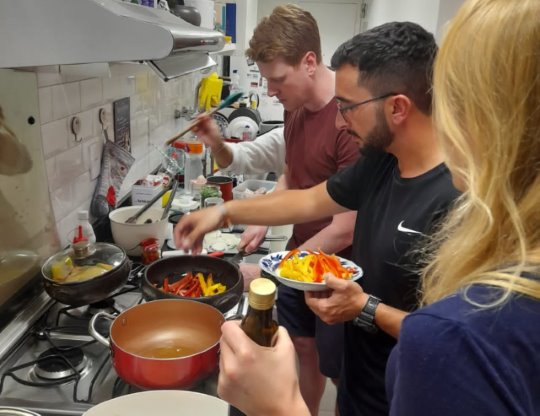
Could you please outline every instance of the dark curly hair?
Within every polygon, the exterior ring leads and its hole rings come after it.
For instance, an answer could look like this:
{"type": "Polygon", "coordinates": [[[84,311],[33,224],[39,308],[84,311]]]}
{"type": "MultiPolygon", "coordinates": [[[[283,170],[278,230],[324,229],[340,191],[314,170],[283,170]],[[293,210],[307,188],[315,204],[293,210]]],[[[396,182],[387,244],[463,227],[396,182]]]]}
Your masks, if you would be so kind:
{"type": "Polygon", "coordinates": [[[392,22],[381,25],[359,34],[341,45],[332,56],[331,64],[332,68],[337,69],[346,64],[356,67],[360,73],[358,84],[364,86],[375,96],[391,92],[401,93],[409,97],[420,111],[426,114],[431,114],[432,94],[432,81],[433,63],[437,50],[437,46],[433,35],[415,23],[407,22],[392,22]]]}

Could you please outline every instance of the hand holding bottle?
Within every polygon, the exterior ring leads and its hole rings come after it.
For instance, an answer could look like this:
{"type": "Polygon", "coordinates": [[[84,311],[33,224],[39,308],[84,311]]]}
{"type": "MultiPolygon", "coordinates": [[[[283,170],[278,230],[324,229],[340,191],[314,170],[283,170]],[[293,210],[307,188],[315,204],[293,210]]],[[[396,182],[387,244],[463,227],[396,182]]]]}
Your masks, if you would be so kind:
{"type": "Polygon", "coordinates": [[[309,415],[309,411],[300,394],[296,370],[294,346],[287,332],[283,327],[279,328],[274,338],[275,344],[271,347],[263,347],[258,345],[249,338],[240,327],[237,321],[225,323],[222,327],[220,366],[218,386],[218,395],[222,398],[249,415],[267,414],[278,415],[292,415],[305,416],[309,415]]]}

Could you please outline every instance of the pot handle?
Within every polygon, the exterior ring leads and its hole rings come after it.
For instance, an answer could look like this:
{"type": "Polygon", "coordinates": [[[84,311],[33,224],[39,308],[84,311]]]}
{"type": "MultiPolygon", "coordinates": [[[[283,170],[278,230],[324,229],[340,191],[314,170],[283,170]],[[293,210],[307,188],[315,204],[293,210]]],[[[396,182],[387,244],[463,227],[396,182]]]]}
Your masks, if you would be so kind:
{"type": "Polygon", "coordinates": [[[95,322],[101,317],[107,318],[113,321],[116,317],[113,315],[109,314],[105,312],[97,312],[91,319],[89,323],[89,332],[90,334],[95,340],[108,347],[110,347],[110,343],[109,340],[104,337],[96,330],[95,326],[95,322]]]}

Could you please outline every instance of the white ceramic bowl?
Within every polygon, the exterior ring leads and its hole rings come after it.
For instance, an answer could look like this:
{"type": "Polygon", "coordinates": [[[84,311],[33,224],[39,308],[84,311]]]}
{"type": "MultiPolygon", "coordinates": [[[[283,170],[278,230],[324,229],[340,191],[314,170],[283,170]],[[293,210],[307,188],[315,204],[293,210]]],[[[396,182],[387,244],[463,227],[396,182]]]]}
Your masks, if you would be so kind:
{"type": "Polygon", "coordinates": [[[161,247],[167,236],[168,218],[161,220],[163,210],[160,208],[150,208],[140,216],[135,224],[126,224],[125,221],[139,210],[141,206],[131,206],[116,209],[109,214],[112,234],[115,244],[124,249],[128,255],[135,256],[141,255],[141,251],[140,242],[148,238],[157,238],[161,247]],[[146,219],[151,219],[152,223],[145,224],[146,219]]]}

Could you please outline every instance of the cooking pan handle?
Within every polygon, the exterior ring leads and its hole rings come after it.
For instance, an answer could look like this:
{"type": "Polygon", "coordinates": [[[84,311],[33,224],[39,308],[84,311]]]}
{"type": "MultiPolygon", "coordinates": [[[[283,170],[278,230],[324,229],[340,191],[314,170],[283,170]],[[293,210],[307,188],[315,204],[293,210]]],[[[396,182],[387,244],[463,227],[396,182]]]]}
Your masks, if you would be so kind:
{"type": "Polygon", "coordinates": [[[104,337],[96,330],[95,325],[96,321],[101,317],[108,318],[106,319],[115,320],[116,316],[109,314],[105,312],[97,312],[91,319],[89,323],[89,333],[95,340],[108,347],[111,345],[108,339],[104,337]]]}

